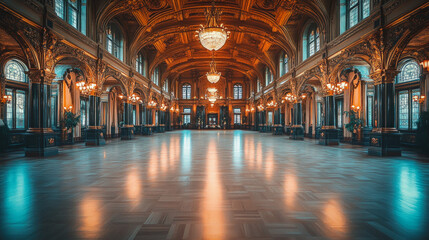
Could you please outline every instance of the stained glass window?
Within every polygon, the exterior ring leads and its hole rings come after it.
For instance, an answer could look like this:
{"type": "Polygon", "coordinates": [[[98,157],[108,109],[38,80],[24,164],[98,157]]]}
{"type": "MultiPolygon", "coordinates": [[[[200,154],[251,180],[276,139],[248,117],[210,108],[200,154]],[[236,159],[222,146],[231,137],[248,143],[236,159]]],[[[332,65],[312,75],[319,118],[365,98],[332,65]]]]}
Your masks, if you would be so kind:
{"type": "Polygon", "coordinates": [[[182,98],[185,99],[191,99],[191,85],[189,84],[184,84],[182,87],[182,98]]]}
{"type": "Polygon", "coordinates": [[[16,128],[21,129],[25,128],[25,111],[26,103],[25,105],[26,99],[25,92],[23,91],[17,91],[16,94],[15,106],[16,112],[16,128]]]}
{"type": "Polygon", "coordinates": [[[337,110],[337,127],[342,128],[343,124],[343,102],[342,100],[338,100],[337,102],[336,100],[337,110]]]}
{"type": "Polygon", "coordinates": [[[234,99],[242,99],[242,85],[240,84],[235,84],[233,90],[234,88],[234,99]]]}
{"type": "Polygon", "coordinates": [[[64,19],[64,0],[55,0],[55,11],[56,13],[59,17],[64,19]]]}
{"type": "Polygon", "coordinates": [[[398,83],[401,83],[410,81],[414,81],[419,80],[420,70],[420,66],[413,60],[407,60],[400,70],[401,71],[398,77],[398,83]]]}
{"type": "Polygon", "coordinates": [[[317,126],[321,126],[322,124],[322,103],[318,102],[317,105],[317,126]]]}
{"type": "Polygon", "coordinates": [[[81,99],[80,102],[80,108],[81,120],[81,124],[82,128],[85,128],[87,125],[88,120],[87,117],[87,112],[88,114],[87,107],[88,109],[87,99],[81,99]]]}
{"type": "Polygon", "coordinates": [[[22,64],[21,64],[16,60],[10,60],[10,61],[6,63],[5,70],[6,79],[20,82],[26,82],[26,77],[24,68],[22,64]]]}
{"type": "Polygon", "coordinates": [[[408,129],[409,123],[409,104],[408,91],[400,91],[398,95],[399,111],[399,121],[398,128],[401,129],[408,129]]]}
{"type": "MultiPolygon", "coordinates": [[[[420,110],[420,106],[419,102],[412,101],[412,113],[411,115],[412,129],[415,130],[417,129],[419,117],[420,110]]],[[[420,91],[419,89],[415,89],[413,90],[412,91],[412,97],[416,96],[420,96],[420,91]]]]}
{"type": "Polygon", "coordinates": [[[183,111],[183,124],[190,124],[190,120],[191,108],[184,108],[183,111]]]}
{"type": "MultiPolygon", "coordinates": [[[[14,128],[13,123],[13,107],[12,102],[10,102],[6,104],[6,123],[9,128],[14,128]]],[[[6,89],[6,93],[7,95],[12,96],[13,93],[11,89],[6,89]]]]}
{"type": "Polygon", "coordinates": [[[284,74],[288,73],[289,71],[289,60],[287,55],[285,55],[284,60],[284,74]]]}

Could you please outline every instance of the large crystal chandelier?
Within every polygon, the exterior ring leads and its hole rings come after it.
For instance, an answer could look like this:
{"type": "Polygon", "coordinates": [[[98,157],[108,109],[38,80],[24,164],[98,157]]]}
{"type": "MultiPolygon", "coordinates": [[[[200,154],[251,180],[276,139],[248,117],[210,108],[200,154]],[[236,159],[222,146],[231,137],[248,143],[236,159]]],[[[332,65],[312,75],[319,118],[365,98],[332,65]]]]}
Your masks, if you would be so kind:
{"type": "Polygon", "coordinates": [[[210,64],[210,72],[209,72],[206,74],[207,78],[208,81],[213,84],[218,82],[220,79],[221,73],[217,72],[216,69],[216,64],[214,60],[214,58],[212,55],[212,60],[210,64]]]}
{"type": "Polygon", "coordinates": [[[202,45],[207,49],[211,51],[216,51],[223,47],[226,41],[229,36],[229,32],[226,27],[223,26],[223,24],[219,25],[217,23],[222,12],[215,8],[213,0],[211,9],[206,9],[205,14],[207,22],[205,26],[201,25],[200,29],[196,31],[196,37],[198,37],[202,45]]]}

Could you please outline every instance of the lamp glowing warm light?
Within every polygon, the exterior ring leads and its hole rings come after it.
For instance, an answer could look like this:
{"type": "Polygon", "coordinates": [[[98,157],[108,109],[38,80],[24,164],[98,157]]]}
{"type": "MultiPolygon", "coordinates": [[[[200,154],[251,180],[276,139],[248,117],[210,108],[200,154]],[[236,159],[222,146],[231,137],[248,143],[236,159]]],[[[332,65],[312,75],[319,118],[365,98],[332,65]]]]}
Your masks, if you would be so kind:
{"type": "Polygon", "coordinates": [[[4,95],[1,100],[2,103],[10,103],[12,100],[12,96],[10,95],[4,95]]]}
{"type": "Polygon", "coordinates": [[[76,85],[81,93],[84,95],[89,95],[93,93],[93,92],[96,88],[97,84],[95,83],[90,83],[88,84],[83,80],[78,82],[77,81],[76,85]]]}
{"type": "Polygon", "coordinates": [[[227,28],[222,25],[224,24],[218,25],[219,16],[223,13],[217,9],[216,9],[213,1],[211,9],[206,9],[205,13],[206,19],[206,26],[200,25],[200,29],[195,32],[198,34],[194,35],[199,39],[202,46],[211,51],[216,51],[224,46],[228,38],[230,33],[227,28]]]}
{"type": "Polygon", "coordinates": [[[429,71],[429,60],[425,60],[419,64],[423,65],[421,66],[424,68],[428,71],[429,71]]]}
{"type": "Polygon", "coordinates": [[[214,58],[212,55],[212,62],[210,64],[210,72],[209,72],[206,74],[207,78],[208,81],[213,84],[218,82],[220,79],[221,73],[217,72],[216,69],[216,64],[214,60],[214,58]]]}
{"type": "Polygon", "coordinates": [[[416,95],[412,97],[413,101],[413,102],[417,102],[421,104],[422,103],[425,101],[425,97],[424,95],[418,96],[420,95],[416,95]]]}

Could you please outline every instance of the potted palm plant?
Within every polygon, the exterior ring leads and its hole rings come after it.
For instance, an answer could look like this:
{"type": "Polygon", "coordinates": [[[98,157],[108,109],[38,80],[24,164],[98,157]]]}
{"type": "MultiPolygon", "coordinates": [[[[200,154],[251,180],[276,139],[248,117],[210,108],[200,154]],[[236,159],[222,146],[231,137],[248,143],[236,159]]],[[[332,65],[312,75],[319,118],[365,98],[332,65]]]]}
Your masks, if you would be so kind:
{"type": "Polygon", "coordinates": [[[352,109],[349,111],[344,111],[345,115],[349,117],[349,121],[346,125],[345,123],[345,129],[350,132],[352,133],[352,143],[356,143],[360,142],[361,137],[360,136],[361,132],[361,128],[363,124],[363,119],[360,118],[359,114],[359,110],[356,110],[352,109]]]}
{"type": "MultiPolygon", "coordinates": [[[[71,109],[66,109],[64,113],[64,118],[62,122],[65,128],[67,133],[71,129],[71,135],[70,142],[73,143],[74,143],[73,132],[74,127],[76,127],[80,120],[80,115],[73,113],[71,109]]],[[[66,134],[66,135],[67,136],[69,134],[66,134]]]]}

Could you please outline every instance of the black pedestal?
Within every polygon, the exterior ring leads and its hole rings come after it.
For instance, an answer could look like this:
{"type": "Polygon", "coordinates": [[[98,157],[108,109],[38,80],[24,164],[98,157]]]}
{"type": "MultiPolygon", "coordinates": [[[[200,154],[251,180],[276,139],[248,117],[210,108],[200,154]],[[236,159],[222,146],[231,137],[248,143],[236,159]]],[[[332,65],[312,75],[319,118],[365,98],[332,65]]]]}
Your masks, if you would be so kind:
{"type": "Polygon", "coordinates": [[[86,132],[86,145],[89,146],[96,146],[105,145],[105,144],[104,134],[101,129],[87,129],[86,132]]]}
{"type": "Polygon", "coordinates": [[[122,127],[121,130],[121,140],[129,140],[133,139],[134,135],[134,127],[122,127]]]}
{"type": "Polygon", "coordinates": [[[339,145],[339,130],[337,129],[324,129],[322,128],[320,132],[319,143],[321,145],[339,145]]]}
{"type": "Polygon", "coordinates": [[[400,140],[401,134],[396,132],[397,133],[376,132],[372,132],[370,135],[370,146],[368,150],[368,154],[374,156],[401,156],[401,151],[400,140]]]}
{"type": "Polygon", "coordinates": [[[142,134],[145,135],[152,135],[152,127],[148,126],[143,126],[142,129],[142,134]]]}
{"type": "Polygon", "coordinates": [[[298,140],[304,140],[304,130],[303,126],[297,125],[293,126],[292,126],[290,131],[290,135],[289,139],[298,140]]]}
{"type": "Polygon", "coordinates": [[[54,133],[46,132],[30,132],[26,134],[26,139],[25,156],[30,157],[46,157],[56,155],[58,154],[58,149],[56,146],[56,142],[54,133]]]}
{"type": "Polygon", "coordinates": [[[267,132],[267,126],[265,126],[261,125],[260,127],[259,125],[259,132],[263,133],[267,132]]]}

